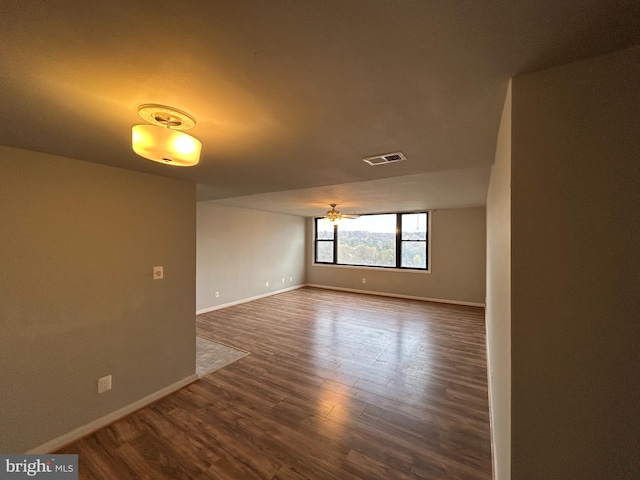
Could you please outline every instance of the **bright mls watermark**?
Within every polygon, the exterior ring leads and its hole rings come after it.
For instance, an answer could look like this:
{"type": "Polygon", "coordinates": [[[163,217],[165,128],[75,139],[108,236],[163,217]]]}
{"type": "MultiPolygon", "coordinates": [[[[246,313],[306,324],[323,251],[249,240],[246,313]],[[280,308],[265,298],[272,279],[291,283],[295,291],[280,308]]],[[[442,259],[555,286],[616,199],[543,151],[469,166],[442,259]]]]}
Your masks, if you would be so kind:
{"type": "Polygon", "coordinates": [[[19,479],[38,479],[61,480],[78,480],[78,455],[0,455],[0,480],[19,479]]]}

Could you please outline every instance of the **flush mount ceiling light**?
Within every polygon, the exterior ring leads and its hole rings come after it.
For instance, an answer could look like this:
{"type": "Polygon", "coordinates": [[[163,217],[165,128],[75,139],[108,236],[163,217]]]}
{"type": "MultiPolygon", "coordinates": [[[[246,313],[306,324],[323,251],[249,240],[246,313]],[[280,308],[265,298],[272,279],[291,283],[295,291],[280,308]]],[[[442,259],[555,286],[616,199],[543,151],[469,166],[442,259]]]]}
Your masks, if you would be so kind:
{"type": "Polygon", "coordinates": [[[137,125],[132,128],[132,147],[135,153],[147,159],[161,163],[178,166],[192,166],[198,164],[202,145],[200,141],[190,135],[181,131],[190,129],[196,124],[192,116],[182,111],[168,106],[153,104],[143,104],[138,109],[139,116],[151,124],[147,125],[137,125]]]}

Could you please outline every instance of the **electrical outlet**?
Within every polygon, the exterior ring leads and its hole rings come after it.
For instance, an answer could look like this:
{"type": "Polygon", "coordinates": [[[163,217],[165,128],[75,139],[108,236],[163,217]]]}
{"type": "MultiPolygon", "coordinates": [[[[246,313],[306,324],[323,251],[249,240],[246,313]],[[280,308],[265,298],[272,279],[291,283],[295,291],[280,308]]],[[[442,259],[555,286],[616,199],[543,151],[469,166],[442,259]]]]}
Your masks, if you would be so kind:
{"type": "Polygon", "coordinates": [[[112,375],[107,375],[109,376],[102,377],[98,379],[98,393],[103,393],[111,389],[112,387],[112,375]]]}
{"type": "Polygon", "coordinates": [[[267,280],[265,283],[266,288],[267,287],[269,287],[269,283],[267,280]]]}
{"type": "Polygon", "coordinates": [[[215,298],[219,298],[220,297],[220,293],[219,291],[215,291],[215,298]]]}
{"type": "Polygon", "coordinates": [[[291,282],[293,281],[293,277],[291,275],[289,278],[290,283],[291,282]]]}
{"type": "Polygon", "coordinates": [[[362,284],[366,284],[367,282],[366,283],[366,278],[363,277],[362,280],[362,284]]]}
{"type": "Polygon", "coordinates": [[[282,277],[282,283],[285,283],[285,277],[282,277]]]}
{"type": "Polygon", "coordinates": [[[154,280],[158,280],[163,279],[163,266],[154,266],[153,269],[153,278],[154,280]]]}

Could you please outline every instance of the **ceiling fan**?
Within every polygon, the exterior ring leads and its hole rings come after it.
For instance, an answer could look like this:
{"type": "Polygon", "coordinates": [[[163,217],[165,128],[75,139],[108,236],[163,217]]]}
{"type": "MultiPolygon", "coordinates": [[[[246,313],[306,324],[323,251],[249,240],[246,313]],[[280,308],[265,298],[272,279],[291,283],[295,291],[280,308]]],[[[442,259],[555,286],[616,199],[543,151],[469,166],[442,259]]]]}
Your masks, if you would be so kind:
{"type": "Polygon", "coordinates": [[[359,218],[359,215],[355,214],[342,214],[335,208],[337,204],[329,204],[332,208],[326,212],[325,218],[327,218],[330,222],[334,223],[346,218],[347,219],[352,219],[359,218]]]}

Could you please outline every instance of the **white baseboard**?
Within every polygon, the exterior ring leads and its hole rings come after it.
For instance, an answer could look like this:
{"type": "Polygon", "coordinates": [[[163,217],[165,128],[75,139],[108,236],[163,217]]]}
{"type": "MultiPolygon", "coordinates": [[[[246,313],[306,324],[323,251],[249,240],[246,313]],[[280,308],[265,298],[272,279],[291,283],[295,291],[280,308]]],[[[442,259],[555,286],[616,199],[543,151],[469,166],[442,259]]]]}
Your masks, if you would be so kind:
{"type": "Polygon", "coordinates": [[[305,286],[317,288],[350,292],[374,295],[416,300],[433,302],[478,307],[485,307],[484,303],[450,300],[415,296],[391,293],[364,290],[347,288],[313,284],[306,284],[305,286]]]}
{"type": "Polygon", "coordinates": [[[489,409],[490,431],[490,444],[492,468],[492,479],[497,480],[498,471],[496,463],[495,442],[495,430],[494,425],[492,385],[490,352],[489,345],[489,339],[488,324],[486,321],[486,312],[485,314],[485,345],[487,369],[488,402],[489,409]]]}
{"type": "Polygon", "coordinates": [[[198,376],[194,374],[138,400],[109,414],[60,436],[26,452],[26,454],[44,454],[52,452],[62,447],[94,432],[146,406],[159,399],[177,391],[187,385],[197,380],[198,376]]]}
{"type": "Polygon", "coordinates": [[[203,309],[196,311],[196,315],[198,315],[210,312],[224,308],[236,305],[245,303],[262,298],[278,294],[297,289],[304,287],[306,285],[298,285],[270,292],[256,296],[250,297],[235,301],[226,303],[203,309]]]}

